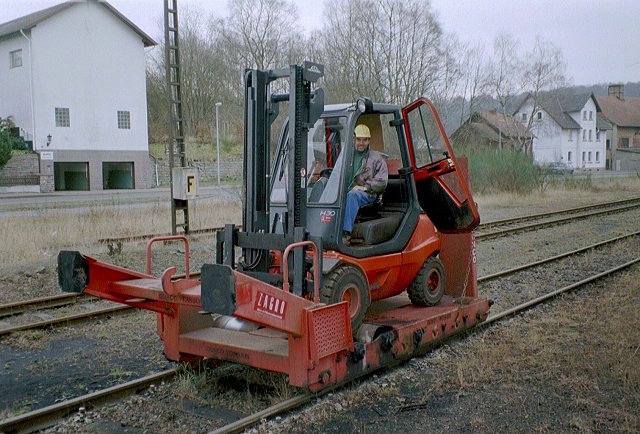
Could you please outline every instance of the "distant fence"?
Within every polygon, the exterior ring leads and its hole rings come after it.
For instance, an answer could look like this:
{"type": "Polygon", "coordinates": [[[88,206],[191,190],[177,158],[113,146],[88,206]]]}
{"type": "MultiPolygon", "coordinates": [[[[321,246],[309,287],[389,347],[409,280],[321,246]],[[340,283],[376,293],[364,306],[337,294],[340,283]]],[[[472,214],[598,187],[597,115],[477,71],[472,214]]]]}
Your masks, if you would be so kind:
{"type": "MultiPolygon", "coordinates": [[[[236,179],[241,180],[243,175],[243,160],[226,160],[220,162],[220,176],[222,180],[236,179]]],[[[192,167],[198,167],[201,181],[208,182],[217,180],[217,163],[214,161],[207,161],[187,160],[187,166],[192,167]]],[[[151,175],[151,179],[157,180],[161,185],[169,185],[169,170],[168,159],[151,159],[150,170],[152,171],[151,175]]]]}
{"type": "Polygon", "coordinates": [[[7,186],[34,185],[40,185],[40,174],[31,174],[29,175],[0,175],[0,186],[6,187],[7,186]]]}

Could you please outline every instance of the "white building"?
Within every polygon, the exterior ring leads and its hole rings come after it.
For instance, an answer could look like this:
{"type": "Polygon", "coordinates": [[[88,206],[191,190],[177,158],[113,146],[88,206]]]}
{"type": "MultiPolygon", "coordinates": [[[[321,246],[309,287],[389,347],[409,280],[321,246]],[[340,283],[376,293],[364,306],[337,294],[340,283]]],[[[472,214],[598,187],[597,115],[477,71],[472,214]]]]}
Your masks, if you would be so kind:
{"type": "Polygon", "coordinates": [[[41,155],[41,174],[49,175],[50,188],[42,185],[43,192],[52,189],[55,184],[55,190],[96,190],[116,188],[144,188],[150,186],[149,171],[145,66],[145,48],[156,45],[155,41],[105,1],[89,0],[73,0],[0,25],[0,117],[12,117],[25,140],[32,142],[33,149],[41,155]]]}
{"type": "Polygon", "coordinates": [[[600,109],[593,93],[567,96],[548,95],[538,100],[536,104],[530,94],[523,102],[515,112],[514,117],[525,125],[529,125],[534,136],[532,146],[533,159],[536,163],[545,164],[561,162],[575,169],[596,170],[605,169],[606,161],[605,132],[609,127],[608,123],[597,115],[600,109]]]}

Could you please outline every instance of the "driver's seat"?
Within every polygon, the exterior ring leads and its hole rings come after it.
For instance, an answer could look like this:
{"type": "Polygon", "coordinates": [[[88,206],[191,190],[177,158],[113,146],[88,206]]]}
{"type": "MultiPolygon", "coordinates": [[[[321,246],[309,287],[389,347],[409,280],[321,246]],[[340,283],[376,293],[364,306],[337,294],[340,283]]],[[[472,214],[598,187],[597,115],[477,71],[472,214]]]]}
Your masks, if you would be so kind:
{"type": "Polygon", "coordinates": [[[322,175],[316,182],[313,186],[310,193],[308,198],[308,202],[315,202],[315,203],[319,202],[328,181],[328,178],[322,175]]]}

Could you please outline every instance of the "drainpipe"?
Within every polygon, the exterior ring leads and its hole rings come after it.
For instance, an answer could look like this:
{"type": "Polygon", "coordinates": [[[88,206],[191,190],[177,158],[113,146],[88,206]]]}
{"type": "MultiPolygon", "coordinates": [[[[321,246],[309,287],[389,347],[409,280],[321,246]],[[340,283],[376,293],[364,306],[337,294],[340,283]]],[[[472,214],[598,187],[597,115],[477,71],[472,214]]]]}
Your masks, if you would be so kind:
{"type": "Polygon", "coordinates": [[[29,53],[29,72],[30,78],[29,82],[30,88],[30,106],[31,110],[32,130],[32,135],[33,151],[36,151],[37,146],[36,133],[36,125],[34,111],[34,103],[33,80],[33,70],[32,63],[33,65],[32,50],[31,39],[26,36],[23,29],[20,29],[20,32],[24,38],[28,41],[29,53]]]}

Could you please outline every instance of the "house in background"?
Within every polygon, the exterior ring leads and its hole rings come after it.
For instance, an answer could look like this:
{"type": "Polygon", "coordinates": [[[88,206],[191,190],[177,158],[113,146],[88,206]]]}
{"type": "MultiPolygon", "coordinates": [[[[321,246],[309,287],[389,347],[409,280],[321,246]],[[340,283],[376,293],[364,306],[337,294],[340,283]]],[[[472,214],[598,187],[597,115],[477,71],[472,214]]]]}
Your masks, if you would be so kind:
{"type": "Polygon", "coordinates": [[[533,160],[540,164],[547,164],[559,162],[576,169],[593,170],[606,169],[605,131],[611,127],[603,118],[598,116],[600,108],[592,92],[578,95],[546,95],[535,102],[532,96],[528,95],[514,113],[514,118],[524,125],[529,125],[533,136],[532,150],[533,160]]]}
{"type": "Polygon", "coordinates": [[[104,0],[74,0],[54,6],[0,25],[0,117],[12,117],[22,136],[40,156],[41,191],[62,190],[93,190],[127,188],[145,188],[150,187],[145,66],[145,48],[156,45],[155,41],[104,0]]]}
{"type": "Polygon", "coordinates": [[[640,170],[640,97],[624,97],[624,84],[609,85],[608,96],[600,96],[596,97],[603,116],[611,123],[611,128],[607,134],[607,150],[612,163],[608,168],[612,170],[640,170]]]}
{"type": "Polygon", "coordinates": [[[525,154],[530,155],[531,149],[532,136],[525,126],[516,121],[512,116],[494,111],[474,112],[451,136],[452,141],[458,146],[471,146],[475,148],[490,148],[504,150],[508,150],[513,149],[525,152],[525,154]]]}

